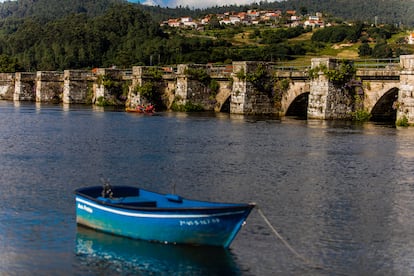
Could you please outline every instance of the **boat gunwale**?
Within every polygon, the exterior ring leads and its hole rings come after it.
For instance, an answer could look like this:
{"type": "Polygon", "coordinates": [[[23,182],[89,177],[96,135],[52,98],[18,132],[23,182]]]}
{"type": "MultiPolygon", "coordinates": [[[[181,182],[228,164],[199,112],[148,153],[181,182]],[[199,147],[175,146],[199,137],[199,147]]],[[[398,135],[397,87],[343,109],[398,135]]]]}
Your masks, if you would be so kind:
{"type": "MultiPolygon", "coordinates": [[[[257,205],[254,203],[237,203],[215,202],[189,199],[183,198],[185,200],[189,200],[201,203],[226,204],[226,206],[215,205],[196,207],[198,206],[186,207],[163,207],[135,206],[127,205],[120,203],[113,203],[104,201],[92,196],[90,196],[80,192],[80,190],[91,188],[97,188],[101,186],[90,186],[88,187],[79,188],[74,191],[75,195],[85,198],[99,205],[104,206],[111,207],[116,209],[136,211],[157,212],[189,212],[212,211],[210,212],[219,211],[237,211],[241,210],[245,211],[249,210],[250,211],[257,205]]],[[[134,188],[138,190],[142,190],[156,194],[161,197],[166,195],[145,189],[138,188],[133,186],[112,186],[119,188],[123,187],[134,188]]]]}

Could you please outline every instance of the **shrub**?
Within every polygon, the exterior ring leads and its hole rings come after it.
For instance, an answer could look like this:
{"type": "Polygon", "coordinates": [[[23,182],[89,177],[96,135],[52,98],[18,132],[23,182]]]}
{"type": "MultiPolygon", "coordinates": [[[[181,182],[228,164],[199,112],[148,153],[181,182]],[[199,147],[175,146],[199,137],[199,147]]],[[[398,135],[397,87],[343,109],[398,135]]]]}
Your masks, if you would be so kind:
{"type": "Polygon", "coordinates": [[[361,110],[356,110],[356,111],[352,113],[352,117],[354,121],[363,122],[369,121],[371,117],[371,115],[368,111],[364,109],[359,109],[361,110]]]}
{"type": "Polygon", "coordinates": [[[400,126],[405,127],[409,126],[408,119],[405,115],[403,116],[396,121],[396,126],[400,126]]]}

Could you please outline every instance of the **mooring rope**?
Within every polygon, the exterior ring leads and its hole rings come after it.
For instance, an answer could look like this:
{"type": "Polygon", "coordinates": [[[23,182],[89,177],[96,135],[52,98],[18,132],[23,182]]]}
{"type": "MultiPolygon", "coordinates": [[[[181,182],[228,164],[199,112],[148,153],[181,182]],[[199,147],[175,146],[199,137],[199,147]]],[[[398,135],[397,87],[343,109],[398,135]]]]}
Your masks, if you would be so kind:
{"type": "Polygon", "coordinates": [[[322,269],[322,267],[313,263],[311,261],[300,254],[283,238],[273,226],[267,218],[259,206],[256,205],[258,212],[265,222],[269,227],[278,239],[280,239],[285,246],[297,257],[300,259],[309,266],[316,269],[322,269]]]}

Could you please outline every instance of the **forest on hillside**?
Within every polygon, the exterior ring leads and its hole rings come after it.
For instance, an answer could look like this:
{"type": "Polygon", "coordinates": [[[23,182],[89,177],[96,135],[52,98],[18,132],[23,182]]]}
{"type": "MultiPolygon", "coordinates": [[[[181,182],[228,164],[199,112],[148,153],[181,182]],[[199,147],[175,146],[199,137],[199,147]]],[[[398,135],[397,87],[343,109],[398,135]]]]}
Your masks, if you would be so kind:
{"type": "Polygon", "coordinates": [[[33,17],[43,21],[55,20],[66,16],[70,14],[76,14],[81,13],[90,16],[97,16],[103,14],[111,6],[115,4],[126,3],[126,0],[18,0],[16,1],[6,1],[0,4],[0,19],[5,19],[10,18],[19,19],[33,17]]]}
{"type": "MultiPolygon", "coordinates": [[[[295,10],[301,14],[321,12],[330,16],[352,21],[360,21],[368,23],[391,24],[402,24],[410,27],[414,27],[414,0],[366,0],[362,1],[358,0],[300,0],[266,1],[256,1],[249,5],[233,5],[215,6],[204,9],[191,9],[187,6],[181,6],[173,8],[168,8],[157,6],[148,6],[135,3],[134,5],[141,6],[141,9],[149,13],[154,20],[158,22],[171,18],[186,16],[198,17],[208,14],[245,11],[250,9],[273,10],[279,9],[283,11],[290,10],[295,10]]],[[[90,16],[97,16],[103,13],[114,4],[128,4],[127,0],[18,0],[16,1],[6,1],[0,4],[0,19],[34,17],[46,20],[54,20],[75,13],[84,13],[90,16]]]]}
{"type": "MultiPolygon", "coordinates": [[[[6,2],[0,6],[2,16],[7,9],[11,15],[0,20],[0,72],[78,69],[90,69],[96,67],[109,67],[130,68],[135,65],[172,65],[180,63],[228,63],[239,60],[277,61],[290,60],[308,54],[316,54],[329,44],[344,41],[362,43],[361,55],[379,58],[412,53],[401,44],[387,45],[387,39],[400,31],[394,24],[376,27],[361,22],[352,26],[342,24],[321,30],[313,31],[311,38],[305,41],[293,39],[312,31],[303,27],[287,28],[270,28],[265,26],[251,27],[210,25],[202,34],[189,30],[161,27],[156,15],[158,7],[146,7],[121,0],[75,0],[70,8],[63,7],[54,13],[57,4],[70,1],[46,0],[23,0],[15,2],[6,2]],[[246,43],[235,43],[236,37],[245,39],[246,43]],[[23,8],[11,9],[16,3],[23,8]],[[51,10],[46,7],[47,2],[50,6],[51,10]]],[[[173,10],[183,12],[186,8],[178,9],[161,9],[165,18],[173,10]]]]}

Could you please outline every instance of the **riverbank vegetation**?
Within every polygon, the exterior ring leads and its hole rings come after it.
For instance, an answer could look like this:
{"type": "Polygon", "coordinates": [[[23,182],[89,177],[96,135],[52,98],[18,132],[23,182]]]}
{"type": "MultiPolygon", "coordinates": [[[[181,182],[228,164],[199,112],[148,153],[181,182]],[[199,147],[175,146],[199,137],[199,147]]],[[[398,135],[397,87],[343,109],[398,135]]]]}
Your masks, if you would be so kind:
{"type": "Polygon", "coordinates": [[[210,24],[201,30],[164,27],[160,27],[160,19],[164,20],[175,12],[183,16],[185,11],[195,15],[204,11],[180,8],[176,9],[164,9],[157,7],[148,7],[119,0],[108,0],[101,2],[101,6],[93,6],[91,1],[74,1],[71,6],[60,9],[60,13],[52,11],[59,1],[49,1],[49,9],[46,5],[38,6],[46,0],[16,2],[19,4],[25,4],[33,8],[26,10],[26,14],[11,1],[1,4],[0,18],[0,72],[78,69],[91,69],[95,67],[107,67],[130,68],[136,65],[174,65],[182,63],[214,63],[229,64],[233,61],[247,60],[310,64],[311,57],[330,56],[342,58],[391,58],[414,53],[414,45],[408,45],[404,39],[407,35],[407,29],[392,24],[374,25],[360,21],[350,23],[333,17],[331,27],[315,29],[300,27],[275,26],[267,24],[249,25],[234,25],[210,24]]]}

